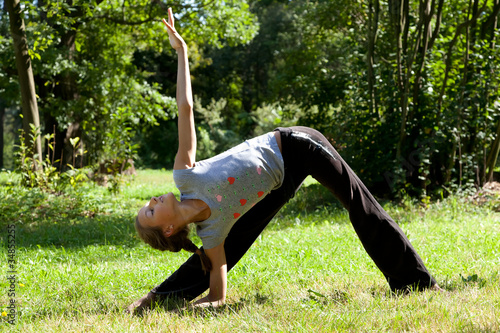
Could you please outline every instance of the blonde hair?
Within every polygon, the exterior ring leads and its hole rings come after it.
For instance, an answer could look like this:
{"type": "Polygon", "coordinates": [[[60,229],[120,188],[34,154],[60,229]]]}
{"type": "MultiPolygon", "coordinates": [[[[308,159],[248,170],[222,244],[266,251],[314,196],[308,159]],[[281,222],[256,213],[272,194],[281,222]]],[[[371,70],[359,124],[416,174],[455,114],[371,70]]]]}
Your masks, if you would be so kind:
{"type": "Polygon", "coordinates": [[[187,226],[177,232],[169,237],[165,237],[162,231],[159,227],[145,227],[140,224],[138,215],[135,221],[135,228],[139,236],[142,240],[153,248],[162,251],[178,252],[183,249],[189,252],[198,254],[200,256],[202,268],[206,272],[210,272],[212,268],[212,265],[210,260],[203,250],[198,248],[189,238],[189,227],[187,226]]]}

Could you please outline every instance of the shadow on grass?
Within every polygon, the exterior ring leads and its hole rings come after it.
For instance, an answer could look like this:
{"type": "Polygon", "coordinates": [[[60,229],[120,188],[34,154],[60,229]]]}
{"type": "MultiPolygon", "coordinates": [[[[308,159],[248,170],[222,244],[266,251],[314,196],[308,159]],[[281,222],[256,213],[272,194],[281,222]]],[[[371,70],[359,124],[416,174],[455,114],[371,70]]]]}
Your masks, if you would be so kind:
{"type": "MultiPolygon", "coordinates": [[[[133,246],[139,242],[134,226],[134,221],[138,207],[135,200],[118,196],[104,195],[92,189],[81,189],[68,194],[49,194],[37,189],[24,189],[20,187],[12,187],[7,192],[4,188],[0,188],[0,194],[4,196],[0,204],[0,238],[6,238],[7,225],[15,225],[16,247],[56,247],[73,248],[86,247],[92,245],[120,245],[133,246]]],[[[271,224],[272,229],[283,229],[296,226],[299,219],[302,225],[313,224],[319,220],[328,220],[334,223],[349,223],[346,212],[330,192],[319,184],[313,184],[302,188],[292,200],[278,213],[276,222],[271,224]]]]}
{"type": "Polygon", "coordinates": [[[18,187],[11,191],[2,191],[3,197],[0,203],[0,238],[4,241],[7,236],[7,227],[15,226],[15,247],[20,248],[61,246],[65,248],[77,248],[92,245],[132,245],[138,242],[133,223],[135,218],[136,209],[127,202],[123,202],[117,197],[95,195],[92,191],[83,190],[79,193],[65,194],[48,194],[36,189],[25,189],[18,187]]]}
{"type": "Polygon", "coordinates": [[[189,303],[180,298],[168,298],[155,304],[153,310],[149,309],[143,309],[139,310],[134,313],[135,316],[143,317],[150,311],[159,310],[178,314],[180,316],[191,316],[208,317],[215,316],[229,312],[233,313],[238,312],[245,308],[251,304],[256,304],[261,305],[270,302],[271,298],[258,292],[256,294],[248,298],[242,298],[238,301],[232,302],[228,302],[220,307],[194,308],[188,308],[189,303]]]}
{"type": "Polygon", "coordinates": [[[92,245],[127,245],[132,246],[138,242],[133,224],[134,217],[130,216],[103,216],[99,215],[92,218],[88,217],[80,217],[72,218],[67,222],[63,222],[46,220],[27,224],[16,224],[16,246],[29,248],[39,246],[44,247],[61,246],[65,248],[71,248],[86,247],[92,245]]]}

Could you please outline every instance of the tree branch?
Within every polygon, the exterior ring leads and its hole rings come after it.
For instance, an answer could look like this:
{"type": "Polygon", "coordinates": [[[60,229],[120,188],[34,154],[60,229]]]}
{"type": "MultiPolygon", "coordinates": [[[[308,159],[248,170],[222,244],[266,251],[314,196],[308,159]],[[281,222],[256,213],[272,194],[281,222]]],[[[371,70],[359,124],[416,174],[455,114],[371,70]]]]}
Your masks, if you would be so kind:
{"type": "MultiPolygon", "coordinates": [[[[154,9],[158,8],[160,12],[167,12],[168,8],[173,7],[183,9],[190,9],[194,7],[193,5],[182,5],[171,3],[173,4],[166,4],[159,0],[152,0],[148,6],[148,11],[147,18],[140,20],[128,20],[123,16],[120,18],[114,17],[108,14],[93,17],[99,19],[104,19],[120,25],[135,26],[158,20],[159,21],[153,13],[154,9]]],[[[216,0],[212,0],[207,3],[201,6],[197,6],[196,8],[202,8],[210,6],[214,4],[216,0]]]]}
{"type": "Polygon", "coordinates": [[[127,20],[122,18],[116,18],[109,15],[100,15],[102,16],[97,16],[94,18],[99,19],[104,19],[112,22],[118,24],[122,25],[133,26],[142,25],[142,24],[157,20],[159,21],[161,20],[150,16],[147,18],[142,20],[130,21],[127,20]]]}
{"type": "Polygon", "coordinates": [[[438,102],[438,113],[440,113],[442,105],[444,93],[447,86],[447,81],[449,73],[452,64],[451,58],[453,49],[458,39],[461,34],[463,29],[467,27],[473,23],[477,21],[477,20],[481,14],[486,8],[488,0],[485,0],[483,5],[481,9],[477,11],[471,19],[464,22],[458,25],[456,29],[455,34],[452,40],[449,44],[445,61],[446,66],[445,71],[445,76],[441,90],[438,102]]]}

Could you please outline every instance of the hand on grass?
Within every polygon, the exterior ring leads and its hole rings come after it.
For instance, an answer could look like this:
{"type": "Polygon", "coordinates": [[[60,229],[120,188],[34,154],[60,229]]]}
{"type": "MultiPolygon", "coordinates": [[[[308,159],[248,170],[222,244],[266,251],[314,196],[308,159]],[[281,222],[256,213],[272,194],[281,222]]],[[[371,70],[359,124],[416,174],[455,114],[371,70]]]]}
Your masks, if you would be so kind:
{"type": "Polygon", "coordinates": [[[155,294],[151,292],[150,292],[144,296],[127,307],[126,312],[128,313],[135,314],[146,309],[147,309],[151,308],[155,301],[155,294]]]}
{"type": "Polygon", "coordinates": [[[431,290],[441,292],[446,292],[446,290],[442,289],[438,284],[434,284],[430,289],[431,290]]]}
{"type": "Polygon", "coordinates": [[[193,309],[208,308],[217,308],[224,305],[226,301],[221,300],[211,301],[209,300],[208,296],[207,296],[198,300],[190,305],[189,308],[193,309]]]}

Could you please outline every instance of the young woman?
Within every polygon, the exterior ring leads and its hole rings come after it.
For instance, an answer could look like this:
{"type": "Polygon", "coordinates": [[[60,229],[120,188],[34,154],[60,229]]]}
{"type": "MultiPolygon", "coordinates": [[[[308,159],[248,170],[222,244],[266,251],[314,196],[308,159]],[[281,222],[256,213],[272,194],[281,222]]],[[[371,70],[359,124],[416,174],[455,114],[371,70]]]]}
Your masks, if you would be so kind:
{"type": "Polygon", "coordinates": [[[204,161],[196,161],[196,138],[192,105],[192,96],[186,43],[175,29],[171,9],[166,24],[171,45],[178,53],[177,93],[179,145],[174,164],[174,180],[182,195],[179,202],[172,193],[153,198],[139,211],[136,221],[136,228],[141,238],[156,249],[175,251],[183,249],[194,253],[176,272],[149,293],[129,306],[129,311],[151,306],[155,301],[165,297],[181,297],[191,301],[209,288],[209,294],[192,304],[200,307],[221,305],[225,302],[228,271],[236,264],[279,210],[297,191],[306,177],[310,175],[333,193],[348,211],[351,222],[367,252],[385,276],[392,291],[432,288],[440,290],[435,281],[401,229],[382,208],[356,175],[321,133],[306,127],[279,128],[273,132],[248,140],[226,152],[204,161]],[[187,238],[188,226],[191,222],[196,225],[197,232],[202,241],[204,250],[199,249],[187,238]]]}

